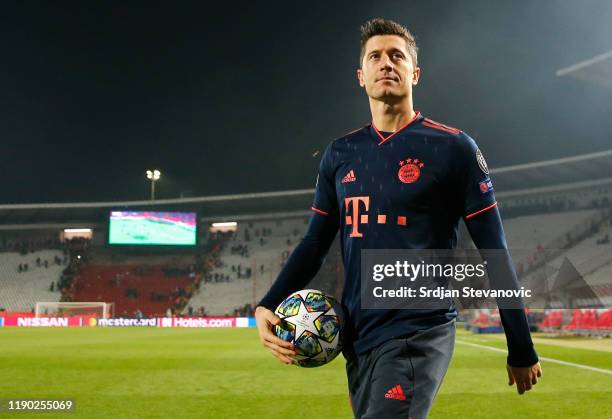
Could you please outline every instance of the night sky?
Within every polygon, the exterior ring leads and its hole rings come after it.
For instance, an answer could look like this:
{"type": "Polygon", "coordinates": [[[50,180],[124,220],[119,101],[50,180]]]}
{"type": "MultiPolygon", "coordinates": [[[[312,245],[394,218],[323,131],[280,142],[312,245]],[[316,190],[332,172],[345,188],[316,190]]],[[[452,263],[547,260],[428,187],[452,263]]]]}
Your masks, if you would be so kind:
{"type": "Polygon", "coordinates": [[[2,2],[0,6],[1,49],[0,84],[0,145],[1,203],[52,202],[146,199],[149,191],[144,171],[156,167],[164,173],[158,186],[160,198],[313,188],[320,151],[333,139],[370,122],[368,101],[355,76],[359,52],[359,26],[367,19],[384,16],[405,24],[416,36],[420,51],[421,81],[415,92],[415,109],[436,120],[462,129],[476,139],[492,167],[566,156],[612,148],[612,91],[569,78],[556,78],[555,70],[612,49],[612,3],[606,0],[585,2],[553,1],[392,1],[370,2],[217,2],[144,2],[93,1],[2,2]]]}

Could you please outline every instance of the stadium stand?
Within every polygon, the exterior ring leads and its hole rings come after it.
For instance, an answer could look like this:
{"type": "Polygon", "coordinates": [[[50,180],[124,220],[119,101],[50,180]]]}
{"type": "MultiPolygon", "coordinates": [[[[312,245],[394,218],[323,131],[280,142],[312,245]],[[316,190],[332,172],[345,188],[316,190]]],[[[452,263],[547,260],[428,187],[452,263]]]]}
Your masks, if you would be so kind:
{"type": "Polygon", "coordinates": [[[0,309],[7,311],[25,312],[33,310],[36,301],[59,301],[61,294],[59,289],[56,285],[64,268],[63,263],[63,253],[58,250],[39,250],[24,255],[19,253],[11,252],[0,253],[0,309]],[[51,283],[55,284],[51,291],[51,283]]]}
{"type": "Polygon", "coordinates": [[[538,326],[542,331],[578,335],[612,336],[612,310],[608,309],[602,309],[598,310],[594,309],[584,310],[577,309],[575,310],[552,310],[548,312],[546,316],[538,326]]]}
{"type": "Polygon", "coordinates": [[[543,248],[538,247],[525,263],[527,267],[523,270],[520,261],[518,271],[523,274],[523,284],[532,289],[539,289],[546,294],[555,288],[561,274],[567,287],[572,288],[571,294],[573,302],[572,306],[587,307],[612,306],[612,244],[609,239],[612,229],[612,209],[598,209],[589,216],[574,224],[559,223],[555,230],[559,232],[558,237],[543,248]]]}
{"type": "Polygon", "coordinates": [[[240,223],[238,228],[223,244],[219,256],[219,264],[213,270],[206,274],[202,285],[192,298],[188,305],[196,309],[205,306],[206,313],[213,315],[230,315],[244,305],[260,299],[272,283],[284,262],[304,233],[307,219],[302,216],[273,220],[259,220],[240,223]]]}
{"type": "Polygon", "coordinates": [[[541,329],[546,331],[559,330],[562,328],[564,321],[564,310],[554,310],[549,312],[539,325],[541,329]]]}
{"type": "Polygon", "coordinates": [[[563,235],[577,225],[591,219],[597,210],[582,210],[554,213],[542,215],[543,214],[521,216],[504,220],[504,227],[509,248],[514,249],[528,249],[533,250],[539,246],[543,246],[547,245],[555,239],[563,235]]]}
{"type": "MultiPolygon", "coordinates": [[[[114,302],[116,315],[162,315],[171,310],[173,315],[205,314],[212,315],[250,314],[254,305],[268,289],[291,252],[304,233],[310,213],[313,189],[146,201],[49,204],[0,204],[0,285],[0,309],[30,311],[37,301],[59,300],[114,302]],[[107,245],[108,212],[115,208],[164,211],[196,211],[199,215],[199,245],[178,251],[139,251],[107,245]],[[67,227],[92,229],[92,241],[71,241],[68,245],[60,243],[60,232],[67,227]],[[51,263],[48,270],[33,269],[33,252],[55,252],[62,266],[51,263]],[[209,234],[210,224],[220,221],[237,221],[237,232],[209,234]],[[196,266],[193,270],[169,277],[163,270],[171,265],[178,269],[187,269],[191,265],[196,266]],[[26,258],[30,271],[19,273],[19,257],[26,258]],[[44,272],[45,276],[35,279],[35,272],[44,272]],[[53,292],[49,291],[51,282],[57,283],[53,292]],[[56,290],[58,281],[65,294],[56,290]],[[143,266],[148,274],[142,275],[143,266]]],[[[514,258],[523,283],[549,286],[567,259],[606,306],[612,304],[612,249],[610,242],[612,219],[612,149],[601,152],[511,166],[491,170],[510,249],[525,249],[525,254],[514,258]]],[[[342,281],[341,253],[338,245],[334,244],[321,271],[309,286],[327,291],[339,297],[342,281]]],[[[590,308],[591,297],[575,298],[578,308],[590,308]]],[[[459,241],[469,247],[470,241],[463,225],[459,241]]],[[[561,324],[569,324],[572,316],[565,316],[561,324]]],[[[51,253],[46,258],[55,261],[51,253]]]]}
{"type": "Polygon", "coordinates": [[[68,292],[72,301],[95,302],[115,302],[115,314],[126,316],[138,316],[140,311],[145,316],[165,316],[169,308],[179,309],[182,298],[188,298],[195,283],[195,278],[185,274],[179,275],[168,275],[161,266],[144,266],[122,265],[107,266],[101,265],[85,265],[80,270],[68,292]]]}

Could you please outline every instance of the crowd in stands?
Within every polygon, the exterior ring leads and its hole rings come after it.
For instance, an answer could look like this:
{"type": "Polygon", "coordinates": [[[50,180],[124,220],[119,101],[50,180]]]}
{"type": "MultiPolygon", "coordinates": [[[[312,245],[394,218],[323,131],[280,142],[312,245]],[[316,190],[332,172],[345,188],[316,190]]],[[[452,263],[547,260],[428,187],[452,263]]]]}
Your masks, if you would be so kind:
{"type": "Polygon", "coordinates": [[[206,311],[204,306],[200,306],[199,308],[195,309],[191,306],[187,306],[187,312],[182,314],[183,315],[199,317],[205,317],[209,315],[206,311]]]}
{"type": "MultiPolygon", "coordinates": [[[[258,274],[275,272],[286,263],[293,246],[299,242],[304,230],[288,224],[281,234],[274,226],[262,227],[255,222],[244,222],[237,231],[207,234],[204,246],[206,251],[199,251],[188,264],[183,261],[166,263],[160,269],[170,282],[173,278],[186,276],[192,279],[187,286],[182,285],[163,292],[152,290],[148,292],[123,284],[121,272],[104,284],[108,287],[126,288],[120,290],[124,297],[131,300],[145,299],[158,302],[167,302],[170,315],[202,316],[226,314],[236,316],[253,316],[253,301],[231,310],[233,306],[244,300],[251,300],[252,296],[229,303],[227,308],[219,308],[206,301],[200,301],[214,312],[208,313],[204,306],[192,307],[189,303],[191,299],[200,289],[201,285],[259,278],[258,274]],[[266,245],[270,246],[270,252],[278,254],[261,264],[257,258],[261,250],[268,252],[266,245]],[[228,258],[228,253],[239,257],[228,258]],[[258,266],[250,266],[256,260],[258,266]]],[[[74,279],[83,265],[91,262],[91,241],[83,238],[69,240],[63,243],[53,239],[22,241],[4,239],[0,242],[4,248],[16,249],[27,254],[38,247],[57,246],[64,251],[63,257],[56,256],[52,259],[37,258],[20,264],[17,268],[18,272],[58,265],[64,267],[61,276],[49,285],[49,291],[61,290],[61,301],[74,301],[74,279]]],[[[563,233],[564,242],[561,247],[573,247],[587,236],[599,235],[596,243],[600,245],[611,243],[607,228],[612,224],[612,210],[608,210],[606,219],[585,225],[585,234],[563,233]]],[[[546,258],[544,244],[537,244],[532,258],[518,265],[519,276],[533,269],[546,258]]],[[[546,208],[538,207],[537,212],[570,210],[576,206],[571,200],[545,203],[546,208]]],[[[144,263],[130,268],[130,275],[146,276],[152,268],[144,263]]],[[[532,324],[542,324],[541,312],[527,313],[532,324]]],[[[122,262],[130,259],[123,254],[117,253],[112,256],[114,262],[122,262]]],[[[603,199],[592,203],[598,208],[605,204],[609,209],[610,202],[603,199]]],[[[142,316],[141,309],[127,315],[142,316]]],[[[337,275],[333,271],[329,276],[334,282],[337,275]]],[[[267,282],[261,288],[269,286],[267,282]]]]}
{"type": "MultiPolygon", "coordinates": [[[[229,253],[232,255],[238,255],[247,259],[250,257],[250,246],[249,242],[256,242],[259,247],[265,246],[268,242],[267,238],[273,234],[273,229],[269,227],[254,228],[253,222],[248,222],[244,230],[230,232],[216,233],[212,236],[218,239],[221,247],[229,245],[229,253]],[[245,242],[233,244],[238,241],[241,234],[245,242]]],[[[253,268],[240,263],[230,265],[232,275],[224,272],[209,272],[204,275],[204,283],[212,283],[229,282],[235,279],[251,279],[253,274],[253,268]]],[[[287,237],[285,244],[288,246],[296,245],[299,240],[302,233],[299,229],[294,228],[290,237],[287,237]]],[[[280,269],[284,266],[290,254],[290,250],[286,249],[281,249],[281,260],[280,269]]],[[[215,262],[214,268],[223,268],[227,266],[223,258],[218,258],[215,262]]],[[[258,264],[257,269],[261,275],[266,269],[265,264],[258,264]]],[[[307,218],[303,222],[307,224],[307,218]]],[[[269,267],[275,269],[278,267],[269,267]]]]}
{"type": "Polygon", "coordinates": [[[58,237],[41,238],[25,240],[10,239],[4,236],[0,241],[0,252],[17,252],[23,256],[34,253],[41,250],[54,249],[61,249],[65,252],[63,258],[55,255],[52,261],[38,257],[32,262],[32,266],[27,262],[19,263],[16,269],[18,273],[27,272],[35,267],[48,269],[51,264],[60,266],[68,264],[68,255],[67,244],[60,242],[58,237]]]}
{"type": "Polygon", "coordinates": [[[239,244],[238,245],[232,246],[231,249],[231,254],[237,254],[245,258],[249,258],[248,245],[239,244]]]}
{"type": "MultiPolygon", "coordinates": [[[[172,292],[150,291],[146,296],[152,302],[168,302],[169,306],[166,314],[175,315],[182,312],[195,291],[199,289],[203,276],[218,264],[217,255],[220,249],[219,245],[211,245],[209,254],[197,252],[194,256],[195,263],[184,264],[174,258],[168,263],[160,267],[144,264],[131,266],[124,272],[117,273],[109,281],[108,287],[121,287],[124,279],[129,275],[130,277],[137,276],[144,277],[160,270],[167,279],[191,277],[192,283],[188,286],[176,286],[172,292]]],[[[129,299],[136,300],[145,297],[135,288],[126,288],[124,296],[129,299]]],[[[130,262],[128,258],[114,253],[110,256],[112,261],[130,262]]],[[[73,294],[70,289],[65,299],[69,300],[73,298],[73,294]]],[[[136,316],[143,314],[139,309],[132,314],[136,316]]],[[[120,313],[125,316],[133,313],[120,313]]]]}
{"type": "MultiPolygon", "coordinates": [[[[58,256],[54,256],[53,264],[60,266],[63,265],[67,265],[68,261],[68,257],[66,255],[62,258],[58,256]]],[[[48,269],[49,265],[49,261],[45,259],[46,260],[42,260],[38,256],[35,261],[36,268],[43,268],[48,269]]],[[[20,273],[29,271],[30,268],[28,263],[20,263],[17,268],[17,272],[20,273]]]]}
{"type": "Polygon", "coordinates": [[[51,282],[49,286],[49,291],[53,292],[57,289],[62,291],[62,295],[69,290],[74,275],[78,268],[78,266],[83,260],[81,254],[85,254],[84,250],[88,249],[91,245],[90,240],[79,238],[73,238],[62,242],[52,239],[15,242],[8,241],[5,237],[3,240],[3,246],[10,248],[15,247],[21,250],[22,255],[33,253],[38,250],[53,248],[60,248],[63,252],[63,257],[55,256],[52,262],[46,259],[37,258],[32,264],[33,266],[26,262],[18,264],[17,273],[27,272],[35,268],[48,269],[51,264],[58,266],[65,266],[60,277],[56,280],[51,282]]]}
{"type": "MultiPolygon", "coordinates": [[[[216,272],[214,273],[209,273],[205,274],[204,279],[204,283],[209,283],[230,282],[233,278],[228,274],[224,274],[216,272]]],[[[236,265],[231,265],[231,269],[238,279],[250,279],[252,276],[252,268],[249,267],[243,268],[241,264],[236,265]]],[[[260,266],[261,271],[263,271],[263,265],[260,266]]],[[[224,266],[222,263],[220,266],[224,266]]]]}
{"type": "Polygon", "coordinates": [[[245,304],[245,305],[235,309],[230,315],[234,317],[254,317],[255,308],[254,304],[245,304]]]}

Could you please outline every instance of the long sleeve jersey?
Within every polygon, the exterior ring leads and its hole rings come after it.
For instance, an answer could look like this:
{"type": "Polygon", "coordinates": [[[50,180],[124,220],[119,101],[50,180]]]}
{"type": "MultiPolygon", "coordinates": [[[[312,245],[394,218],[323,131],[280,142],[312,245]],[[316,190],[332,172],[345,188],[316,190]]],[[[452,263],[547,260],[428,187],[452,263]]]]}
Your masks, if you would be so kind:
{"type": "MultiPolygon", "coordinates": [[[[342,296],[351,343],[357,353],[364,353],[387,340],[403,336],[452,320],[457,314],[456,308],[423,310],[397,309],[365,310],[361,308],[361,249],[452,249],[456,247],[459,220],[464,219],[472,238],[479,249],[508,249],[486,161],[474,140],[462,131],[434,121],[417,113],[411,121],[393,133],[380,132],[372,123],[335,140],[326,147],[320,162],[312,214],[307,230],[269,291],[258,304],[272,310],[291,293],[305,287],[318,271],[335,237],[339,231],[345,274],[345,283],[342,296]]],[[[539,361],[530,336],[525,311],[518,309],[499,309],[508,345],[508,364],[518,367],[530,366],[539,361]]],[[[518,285],[509,254],[507,258],[488,269],[490,274],[507,275],[518,285]]]]}

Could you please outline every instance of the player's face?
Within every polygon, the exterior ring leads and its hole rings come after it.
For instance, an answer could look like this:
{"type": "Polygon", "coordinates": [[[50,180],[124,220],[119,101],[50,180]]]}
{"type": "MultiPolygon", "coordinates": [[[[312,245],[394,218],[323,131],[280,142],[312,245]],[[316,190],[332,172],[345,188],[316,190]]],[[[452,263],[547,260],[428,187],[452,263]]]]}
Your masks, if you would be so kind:
{"type": "Polygon", "coordinates": [[[417,84],[420,72],[419,67],[415,68],[407,49],[405,39],[395,35],[378,35],[369,39],[365,46],[365,51],[361,69],[356,70],[360,86],[364,88],[369,97],[386,102],[397,102],[411,95],[412,87],[417,84]]]}

